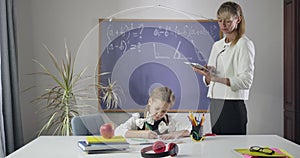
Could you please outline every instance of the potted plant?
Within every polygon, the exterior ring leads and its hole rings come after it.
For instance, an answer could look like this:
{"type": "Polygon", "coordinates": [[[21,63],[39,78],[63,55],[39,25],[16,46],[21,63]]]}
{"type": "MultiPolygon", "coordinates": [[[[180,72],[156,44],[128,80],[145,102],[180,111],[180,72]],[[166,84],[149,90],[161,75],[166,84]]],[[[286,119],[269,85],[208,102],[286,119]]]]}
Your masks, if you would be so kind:
{"type": "MultiPolygon", "coordinates": [[[[56,69],[57,73],[51,72],[47,67],[35,59],[34,62],[38,63],[43,70],[42,72],[38,72],[33,74],[43,75],[53,80],[54,84],[49,86],[45,89],[45,93],[41,94],[40,96],[33,100],[33,102],[41,104],[41,108],[39,110],[39,114],[46,116],[46,122],[39,131],[38,135],[44,133],[56,135],[64,135],[68,136],[72,134],[71,119],[75,116],[79,115],[79,111],[81,110],[82,106],[77,104],[77,98],[82,97],[82,92],[86,90],[86,86],[82,89],[79,90],[75,88],[79,85],[81,80],[85,79],[84,75],[86,68],[79,72],[80,73],[75,73],[74,67],[76,55],[73,57],[68,49],[68,48],[65,42],[65,57],[60,64],[57,59],[53,53],[45,46],[47,52],[51,59],[52,63],[56,69]]],[[[110,105],[113,104],[118,104],[118,100],[114,98],[118,98],[116,93],[110,89],[114,87],[116,83],[110,83],[106,86],[97,83],[92,85],[96,88],[100,88],[108,92],[101,94],[110,99],[108,99],[110,105]]],[[[100,75],[108,74],[106,73],[101,73],[100,75]]],[[[88,104],[83,106],[89,106],[88,104]]]]}

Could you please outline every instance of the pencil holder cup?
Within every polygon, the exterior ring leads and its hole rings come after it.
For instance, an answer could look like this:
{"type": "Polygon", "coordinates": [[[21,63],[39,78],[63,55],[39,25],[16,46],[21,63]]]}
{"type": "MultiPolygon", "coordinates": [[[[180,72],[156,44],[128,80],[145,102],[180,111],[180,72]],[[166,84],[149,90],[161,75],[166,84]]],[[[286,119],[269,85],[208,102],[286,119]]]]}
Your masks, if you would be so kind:
{"type": "Polygon", "coordinates": [[[203,134],[203,126],[199,125],[197,126],[192,126],[192,129],[190,133],[191,138],[196,141],[202,141],[204,139],[203,134]]]}

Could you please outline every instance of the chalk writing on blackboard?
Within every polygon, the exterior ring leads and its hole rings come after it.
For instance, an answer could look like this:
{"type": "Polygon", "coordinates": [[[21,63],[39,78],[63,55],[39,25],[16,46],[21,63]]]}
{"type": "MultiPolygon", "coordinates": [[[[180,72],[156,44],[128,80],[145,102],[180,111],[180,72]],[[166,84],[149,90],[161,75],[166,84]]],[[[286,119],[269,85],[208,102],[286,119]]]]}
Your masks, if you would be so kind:
{"type": "Polygon", "coordinates": [[[207,89],[202,81],[202,76],[194,73],[190,68],[183,64],[184,61],[195,62],[205,65],[209,56],[211,48],[213,43],[221,38],[219,27],[216,21],[212,20],[208,21],[192,20],[160,20],[150,19],[152,20],[140,19],[136,20],[132,19],[117,19],[110,21],[101,19],[99,23],[99,43],[101,62],[98,72],[111,72],[111,75],[101,77],[102,84],[107,84],[108,79],[115,81],[119,84],[123,91],[122,105],[121,103],[117,109],[106,109],[103,103],[101,106],[104,110],[111,110],[116,111],[120,110],[135,111],[143,110],[148,100],[149,90],[156,85],[161,85],[170,87],[175,92],[176,100],[173,110],[180,111],[206,111],[210,100],[206,97],[207,89]]]}

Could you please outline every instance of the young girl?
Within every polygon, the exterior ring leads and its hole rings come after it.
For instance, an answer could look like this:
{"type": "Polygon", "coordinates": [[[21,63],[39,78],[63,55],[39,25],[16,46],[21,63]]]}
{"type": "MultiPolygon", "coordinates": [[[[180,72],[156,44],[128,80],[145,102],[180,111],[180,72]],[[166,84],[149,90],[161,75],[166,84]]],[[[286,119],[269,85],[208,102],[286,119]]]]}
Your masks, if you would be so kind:
{"type": "Polygon", "coordinates": [[[157,139],[155,138],[168,139],[174,139],[180,137],[189,136],[189,131],[187,130],[176,131],[175,122],[172,117],[167,114],[167,112],[173,105],[175,101],[175,97],[171,89],[164,87],[157,87],[151,92],[144,114],[134,113],[131,118],[130,118],[124,123],[119,126],[115,129],[115,135],[122,135],[126,137],[144,138],[157,139]],[[140,115],[146,116],[144,117],[140,115]]]}

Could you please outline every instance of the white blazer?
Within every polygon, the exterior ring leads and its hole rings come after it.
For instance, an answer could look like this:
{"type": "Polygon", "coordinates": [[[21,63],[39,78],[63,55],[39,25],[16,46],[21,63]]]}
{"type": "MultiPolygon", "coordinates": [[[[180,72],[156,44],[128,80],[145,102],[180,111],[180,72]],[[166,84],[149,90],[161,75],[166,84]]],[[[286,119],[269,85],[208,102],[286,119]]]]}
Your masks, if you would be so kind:
{"type": "MultiPolygon", "coordinates": [[[[238,41],[235,46],[230,46],[230,43],[226,43],[224,38],[214,43],[211,52],[207,65],[216,67],[216,72],[218,77],[224,78],[228,78],[230,81],[230,87],[221,83],[214,82],[210,82],[208,91],[207,97],[217,99],[240,100],[248,100],[249,90],[253,82],[254,66],[255,50],[253,42],[244,35],[238,41]]],[[[204,76],[204,83],[206,84],[204,76]]]]}

